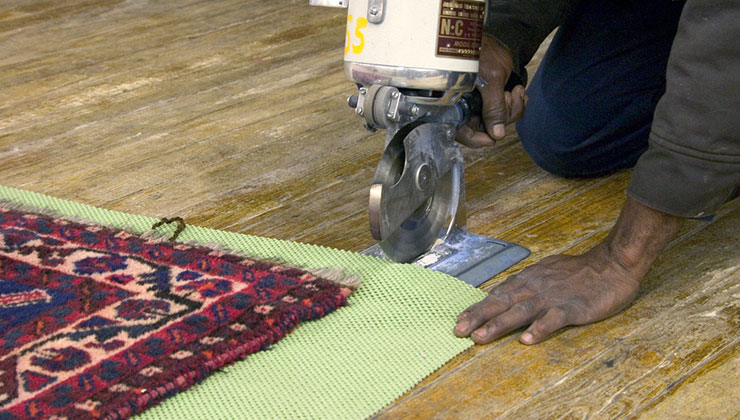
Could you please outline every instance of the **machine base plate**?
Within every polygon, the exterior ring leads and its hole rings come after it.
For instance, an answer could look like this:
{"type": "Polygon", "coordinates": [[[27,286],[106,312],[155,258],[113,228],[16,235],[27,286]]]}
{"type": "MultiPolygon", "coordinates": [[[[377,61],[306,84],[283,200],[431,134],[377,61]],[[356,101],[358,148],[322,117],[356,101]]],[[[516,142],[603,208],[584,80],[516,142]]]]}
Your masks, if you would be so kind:
{"type": "MultiPolygon", "coordinates": [[[[427,252],[416,258],[411,263],[433,270],[445,273],[475,287],[495,276],[527,257],[530,253],[529,249],[516,244],[469,233],[463,229],[454,229],[448,236],[445,241],[440,240],[427,252]]],[[[359,253],[387,259],[387,257],[377,243],[359,253]]]]}

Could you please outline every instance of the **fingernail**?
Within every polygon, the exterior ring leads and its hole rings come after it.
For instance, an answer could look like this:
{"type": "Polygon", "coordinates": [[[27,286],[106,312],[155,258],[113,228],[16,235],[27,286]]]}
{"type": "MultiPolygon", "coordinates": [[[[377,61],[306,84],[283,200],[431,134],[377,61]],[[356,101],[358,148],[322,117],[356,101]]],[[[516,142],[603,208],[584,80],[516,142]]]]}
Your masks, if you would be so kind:
{"type": "Polygon", "coordinates": [[[497,124],[493,126],[493,137],[495,138],[499,138],[504,137],[506,132],[505,129],[505,125],[503,124],[497,124]]]}
{"type": "Polygon", "coordinates": [[[521,340],[527,344],[532,344],[534,340],[533,336],[532,334],[528,332],[524,332],[521,336],[521,340]]]}
{"type": "Polygon", "coordinates": [[[480,328],[476,330],[470,335],[474,335],[478,337],[478,338],[482,338],[484,337],[486,333],[485,329],[481,328],[480,328]]]}
{"type": "Polygon", "coordinates": [[[459,323],[458,324],[455,328],[455,330],[462,333],[466,332],[469,327],[469,323],[464,321],[459,323]]]}

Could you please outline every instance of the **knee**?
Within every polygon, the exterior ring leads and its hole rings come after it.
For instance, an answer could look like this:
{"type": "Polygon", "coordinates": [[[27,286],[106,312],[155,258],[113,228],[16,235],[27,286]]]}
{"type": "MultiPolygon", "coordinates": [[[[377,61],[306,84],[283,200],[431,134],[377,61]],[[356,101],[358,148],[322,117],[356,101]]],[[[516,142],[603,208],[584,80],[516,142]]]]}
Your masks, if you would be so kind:
{"type": "Polygon", "coordinates": [[[516,126],[519,137],[525,150],[536,164],[549,173],[564,178],[572,178],[595,177],[608,173],[600,159],[594,159],[593,152],[582,146],[588,141],[570,136],[565,136],[560,133],[555,133],[551,131],[531,129],[525,124],[520,123],[516,126]]]}
{"type": "Polygon", "coordinates": [[[647,140],[650,129],[650,119],[646,118],[641,120],[636,118],[625,121],[618,119],[602,127],[597,128],[581,126],[576,122],[564,120],[548,112],[536,112],[525,116],[517,125],[517,132],[525,150],[537,165],[551,174],[566,178],[588,178],[606,175],[635,165],[640,156],[647,148],[647,140]]]}

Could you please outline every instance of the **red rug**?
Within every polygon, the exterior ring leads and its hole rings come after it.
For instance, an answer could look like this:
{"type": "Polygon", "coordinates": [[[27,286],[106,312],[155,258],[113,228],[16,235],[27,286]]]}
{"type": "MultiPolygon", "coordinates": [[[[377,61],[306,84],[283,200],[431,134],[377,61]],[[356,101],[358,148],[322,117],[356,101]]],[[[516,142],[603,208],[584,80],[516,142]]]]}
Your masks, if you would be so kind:
{"type": "Polygon", "coordinates": [[[125,232],[17,211],[0,204],[0,419],[45,419],[126,418],[196,383],[218,368],[272,345],[302,321],[316,319],[345,304],[351,290],[298,269],[252,260],[207,248],[145,239],[125,232]]]}

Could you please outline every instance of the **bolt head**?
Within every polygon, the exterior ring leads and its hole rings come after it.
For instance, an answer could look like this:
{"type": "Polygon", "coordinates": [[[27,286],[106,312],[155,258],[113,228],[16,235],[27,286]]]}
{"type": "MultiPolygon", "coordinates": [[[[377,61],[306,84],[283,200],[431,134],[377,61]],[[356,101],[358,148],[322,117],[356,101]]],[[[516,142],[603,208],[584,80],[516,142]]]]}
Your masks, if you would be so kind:
{"type": "Polygon", "coordinates": [[[392,91],[391,97],[395,99],[399,98],[400,94],[398,91],[394,91],[393,93],[392,91]]]}
{"type": "Polygon", "coordinates": [[[369,9],[369,11],[370,15],[375,16],[379,13],[379,11],[377,7],[374,6],[369,9]]]}
{"type": "Polygon", "coordinates": [[[425,163],[417,168],[415,179],[416,187],[421,191],[425,191],[430,188],[432,179],[432,171],[430,167],[425,163]]]}

